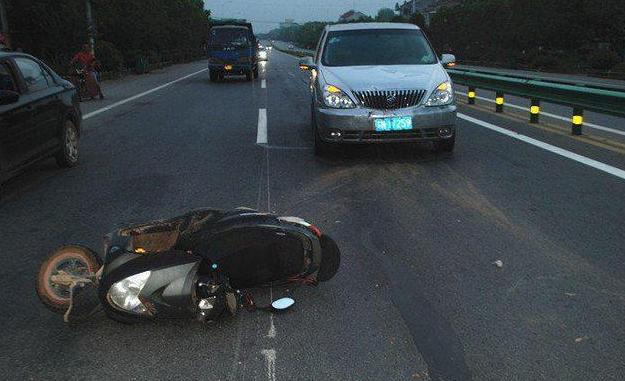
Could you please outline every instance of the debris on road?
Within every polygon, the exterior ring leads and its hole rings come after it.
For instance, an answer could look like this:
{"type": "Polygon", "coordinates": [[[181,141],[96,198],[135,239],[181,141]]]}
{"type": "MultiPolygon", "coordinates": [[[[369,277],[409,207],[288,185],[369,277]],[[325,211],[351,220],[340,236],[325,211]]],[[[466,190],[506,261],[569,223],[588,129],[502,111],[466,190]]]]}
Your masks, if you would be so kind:
{"type": "Polygon", "coordinates": [[[492,263],[499,268],[503,268],[503,262],[501,260],[497,260],[492,263]]]}
{"type": "Polygon", "coordinates": [[[574,340],[576,341],[574,342],[579,343],[583,341],[588,339],[588,337],[586,336],[582,336],[584,337],[579,337],[574,340]]]}
{"type": "Polygon", "coordinates": [[[563,294],[568,297],[572,297],[576,296],[576,293],[572,293],[566,292],[563,294]]]}

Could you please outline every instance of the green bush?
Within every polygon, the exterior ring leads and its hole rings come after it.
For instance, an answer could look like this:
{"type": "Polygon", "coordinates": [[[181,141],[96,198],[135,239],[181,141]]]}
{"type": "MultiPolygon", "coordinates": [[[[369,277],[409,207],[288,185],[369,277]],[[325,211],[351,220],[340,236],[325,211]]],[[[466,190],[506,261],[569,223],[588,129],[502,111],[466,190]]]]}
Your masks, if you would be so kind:
{"type": "Polygon", "coordinates": [[[566,58],[564,54],[557,52],[553,52],[547,51],[536,55],[532,62],[530,64],[533,69],[542,70],[551,70],[558,69],[564,67],[563,62],[566,58]]]}
{"type": "Polygon", "coordinates": [[[608,70],[617,64],[621,60],[618,54],[612,50],[606,49],[597,49],[590,52],[586,59],[589,65],[592,69],[601,70],[608,70]]]}
{"type": "Polygon", "coordinates": [[[625,60],[614,65],[611,69],[611,71],[619,73],[625,74],[625,60]]]}
{"type": "Polygon", "coordinates": [[[145,57],[146,57],[149,64],[150,65],[156,65],[161,63],[162,61],[161,57],[157,52],[153,51],[149,51],[145,53],[145,57]]]}
{"type": "Polygon", "coordinates": [[[95,53],[96,57],[100,63],[101,67],[101,71],[106,72],[119,72],[123,70],[124,64],[124,59],[122,53],[111,43],[107,41],[100,40],[96,42],[95,53]]]}

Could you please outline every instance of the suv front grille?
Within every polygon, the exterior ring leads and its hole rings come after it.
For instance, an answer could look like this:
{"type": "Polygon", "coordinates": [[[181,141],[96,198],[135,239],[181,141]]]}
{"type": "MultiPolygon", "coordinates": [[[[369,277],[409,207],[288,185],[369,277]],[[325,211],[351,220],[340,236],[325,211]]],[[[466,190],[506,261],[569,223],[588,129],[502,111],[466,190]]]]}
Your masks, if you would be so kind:
{"type": "Polygon", "coordinates": [[[368,108],[383,110],[397,109],[416,106],[421,102],[425,94],[425,90],[392,90],[390,91],[354,91],[353,93],[361,105],[368,108]]]}

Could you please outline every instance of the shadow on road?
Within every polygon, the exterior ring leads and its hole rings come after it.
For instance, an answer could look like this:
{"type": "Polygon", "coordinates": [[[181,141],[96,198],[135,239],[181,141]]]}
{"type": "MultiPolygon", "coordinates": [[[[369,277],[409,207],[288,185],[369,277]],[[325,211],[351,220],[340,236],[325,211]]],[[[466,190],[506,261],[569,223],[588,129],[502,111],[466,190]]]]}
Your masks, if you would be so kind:
{"type": "Polygon", "coordinates": [[[385,165],[391,163],[422,163],[446,161],[453,160],[453,153],[434,153],[428,143],[418,144],[392,143],[394,144],[362,145],[344,145],[337,149],[332,149],[322,158],[318,158],[319,161],[335,164],[344,165],[376,164],[385,165]]]}
{"type": "Polygon", "coordinates": [[[34,165],[8,180],[0,185],[0,208],[6,201],[19,199],[22,194],[32,189],[36,189],[40,187],[45,183],[64,172],[64,170],[58,167],[53,159],[47,159],[34,165]]]}

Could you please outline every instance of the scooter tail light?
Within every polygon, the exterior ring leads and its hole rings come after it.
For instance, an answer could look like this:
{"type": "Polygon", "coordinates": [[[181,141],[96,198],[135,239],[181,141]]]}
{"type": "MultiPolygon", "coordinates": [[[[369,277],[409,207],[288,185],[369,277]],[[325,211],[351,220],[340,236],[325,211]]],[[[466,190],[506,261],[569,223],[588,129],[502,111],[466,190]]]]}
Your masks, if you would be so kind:
{"type": "Polygon", "coordinates": [[[309,228],[316,236],[320,238],[322,235],[322,233],[320,229],[314,225],[311,224],[309,227],[309,228]]]}

